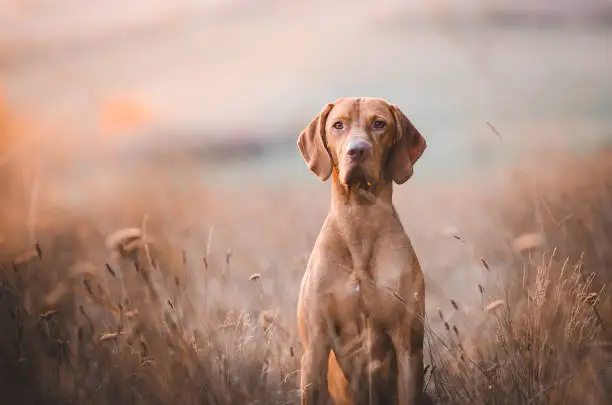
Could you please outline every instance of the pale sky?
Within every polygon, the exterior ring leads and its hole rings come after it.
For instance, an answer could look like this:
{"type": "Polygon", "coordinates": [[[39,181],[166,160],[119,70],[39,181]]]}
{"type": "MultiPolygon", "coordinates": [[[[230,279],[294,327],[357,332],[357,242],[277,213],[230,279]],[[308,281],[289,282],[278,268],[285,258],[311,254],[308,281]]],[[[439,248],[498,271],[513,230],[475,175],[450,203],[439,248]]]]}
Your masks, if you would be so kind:
{"type": "MultiPolygon", "coordinates": [[[[502,126],[526,126],[533,117],[559,122],[569,120],[567,113],[555,118],[556,111],[572,111],[587,124],[598,122],[584,114],[577,103],[606,103],[610,80],[605,81],[612,64],[605,52],[605,33],[560,32],[557,37],[532,29],[483,31],[468,22],[466,31],[443,24],[449,15],[466,19],[500,4],[521,7],[547,7],[571,9],[607,3],[611,0],[584,0],[580,3],[567,0],[512,1],[500,0],[385,0],[371,1],[189,0],[56,0],[0,1],[0,89],[15,107],[86,129],[94,125],[105,102],[126,97],[142,101],[159,126],[204,128],[219,131],[279,133],[302,126],[324,103],[341,96],[366,94],[386,97],[403,106],[427,127],[440,132],[483,130],[485,120],[500,122],[502,126]],[[532,103],[525,110],[525,99],[532,103]]],[[[590,111],[599,111],[602,107],[591,106],[590,111]]]]}

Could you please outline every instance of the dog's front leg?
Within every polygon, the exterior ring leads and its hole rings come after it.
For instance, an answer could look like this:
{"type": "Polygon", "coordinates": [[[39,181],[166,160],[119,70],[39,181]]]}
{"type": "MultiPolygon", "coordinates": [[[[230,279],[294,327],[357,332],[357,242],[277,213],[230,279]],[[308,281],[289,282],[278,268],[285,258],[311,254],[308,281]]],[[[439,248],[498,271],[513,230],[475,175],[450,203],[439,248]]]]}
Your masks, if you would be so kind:
{"type": "Polygon", "coordinates": [[[400,323],[398,327],[392,335],[393,344],[396,351],[396,355],[398,368],[398,399],[400,405],[416,405],[422,403],[424,384],[424,373],[423,357],[424,335],[424,303],[422,300],[422,294],[414,294],[415,299],[410,304],[404,318],[400,323]]]}
{"type": "Polygon", "coordinates": [[[407,350],[397,354],[398,366],[398,394],[399,404],[404,405],[420,405],[423,394],[423,354],[422,350],[407,350]]]}
{"type": "Polygon", "coordinates": [[[330,350],[330,345],[324,334],[320,333],[309,341],[309,345],[302,358],[301,377],[301,405],[328,405],[330,402],[327,377],[328,373],[328,365],[330,350]]]}
{"type": "Polygon", "coordinates": [[[423,394],[423,385],[424,380],[423,371],[423,347],[422,338],[413,335],[417,334],[413,332],[407,336],[402,333],[397,333],[393,339],[396,352],[398,375],[397,381],[398,385],[398,403],[401,405],[420,405],[423,394]]]}

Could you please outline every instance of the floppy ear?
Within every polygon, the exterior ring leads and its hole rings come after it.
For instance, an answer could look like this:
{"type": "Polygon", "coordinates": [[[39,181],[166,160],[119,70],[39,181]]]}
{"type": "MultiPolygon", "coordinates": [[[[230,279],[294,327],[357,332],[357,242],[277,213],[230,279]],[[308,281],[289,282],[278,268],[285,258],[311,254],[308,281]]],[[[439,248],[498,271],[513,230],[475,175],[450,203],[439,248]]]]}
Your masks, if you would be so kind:
{"type": "Polygon", "coordinates": [[[326,146],[325,135],[325,127],[327,118],[334,104],[327,104],[323,110],[316,116],[302,132],[299,136],[297,144],[298,148],[309,168],[321,181],[325,181],[330,177],[332,170],[332,159],[326,146]]]}
{"type": "Polygon", "coordinates": [[[422,155],[427,146],[426,142],[424,138],[405,115],[401,111],[396,105],[392,105],[391,108],[395,119],[396,127],[396,138],[389,157],[389,168],[392,179],[398,184],[402,184],[408,180],[413,174],[413,166],[422,155]]]}

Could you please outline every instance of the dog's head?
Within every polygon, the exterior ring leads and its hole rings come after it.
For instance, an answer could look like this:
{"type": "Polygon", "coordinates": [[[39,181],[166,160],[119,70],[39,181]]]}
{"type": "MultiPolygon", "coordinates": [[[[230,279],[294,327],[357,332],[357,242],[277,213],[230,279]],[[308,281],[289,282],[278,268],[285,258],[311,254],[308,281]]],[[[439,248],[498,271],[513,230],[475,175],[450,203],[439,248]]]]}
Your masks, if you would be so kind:
{"type": "Polygon", "coordinates": [[[356,186],[367,188],[383,179],[392,180],[401,185],[410,178],[413,172],[413,167],[426,148],[426,141],[399,108],[380,98],[343,98],[332,104],[328,104],[310,123],[299,136],[298,147],[304,159],[313,173],[323,181],[327,180],[335,169],[341,183],[347,186],[356,186]]]}

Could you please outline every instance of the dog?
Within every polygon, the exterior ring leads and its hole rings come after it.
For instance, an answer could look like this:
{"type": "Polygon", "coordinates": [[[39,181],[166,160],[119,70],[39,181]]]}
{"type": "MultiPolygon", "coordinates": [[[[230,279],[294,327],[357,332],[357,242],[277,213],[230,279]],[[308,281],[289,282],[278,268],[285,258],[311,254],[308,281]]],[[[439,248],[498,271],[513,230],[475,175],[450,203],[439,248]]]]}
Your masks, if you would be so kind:
{"type": "Polygon", "coordinates": [[[423,354],[425,305],[423,272],[415,252],[392,203],[393,183],[403,184],[412,176],[414,166],[427,147],[425,139],[400,109],[381,98],[343,98],[326,106],[307,126],[299,136],[297,146],[309,169],[323,182],[331,178],[331,207],[312,250],[301,284],[297,312],[298,327],[304,350],[301,365],[301,405],[337,404],[388,404],[415,405],[423,399],[423,354]]]}

